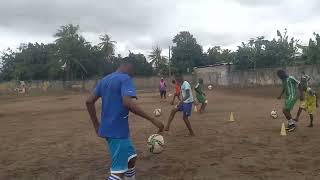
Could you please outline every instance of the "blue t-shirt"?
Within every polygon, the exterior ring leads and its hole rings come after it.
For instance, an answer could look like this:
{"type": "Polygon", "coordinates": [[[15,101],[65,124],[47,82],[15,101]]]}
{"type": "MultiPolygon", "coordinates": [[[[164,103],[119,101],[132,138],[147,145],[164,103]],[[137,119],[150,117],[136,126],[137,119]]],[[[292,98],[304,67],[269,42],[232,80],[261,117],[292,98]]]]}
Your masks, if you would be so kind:
{"type": "Polygon", "coordinates": [[[99,134],[101,137],[120,138],[129,138],[129,126],[128,121],[129,109],[123,105],[122,97],[127,96],[136,97],[136,90],[133,81],[129,75],[121,72],[115,72],[103,78],[98,84],[94,92],[95,95],[102,98],[102,103],[101,120],[99,130],[99,134]]]}

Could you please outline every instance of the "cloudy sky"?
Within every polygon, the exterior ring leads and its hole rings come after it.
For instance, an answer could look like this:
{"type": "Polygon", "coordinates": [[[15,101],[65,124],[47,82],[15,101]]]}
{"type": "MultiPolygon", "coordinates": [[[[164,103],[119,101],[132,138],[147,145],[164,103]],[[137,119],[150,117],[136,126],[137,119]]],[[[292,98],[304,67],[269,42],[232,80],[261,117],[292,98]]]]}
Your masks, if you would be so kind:
{"type": "Polygon", "coordinates": [[[190,31],[204,48],[217,45],[227,48],[235,49],[242,41],[246,41],[250,38],[262,35],[268,38],[276,37],[276,29],[283,30],[288,27],[289,34],[298,38],[305,44],[315,31],[320,33],[320,0],[314,0],[191,0],[7,0],[1,0],[0,5],[0,50],[10,47],[15,49],[20,43],[33,42],[50,42],[54,41],[53,35],[59,26],[71,23],[80,25],[81,34],[89,41],[96,45],[99,34],[107,33],[117,42],[116,52],[126,56],[129,50],[146,54],[150,52],[153,46],[158,45],[166,51],[173,37],[180,31],[190,31]]]}

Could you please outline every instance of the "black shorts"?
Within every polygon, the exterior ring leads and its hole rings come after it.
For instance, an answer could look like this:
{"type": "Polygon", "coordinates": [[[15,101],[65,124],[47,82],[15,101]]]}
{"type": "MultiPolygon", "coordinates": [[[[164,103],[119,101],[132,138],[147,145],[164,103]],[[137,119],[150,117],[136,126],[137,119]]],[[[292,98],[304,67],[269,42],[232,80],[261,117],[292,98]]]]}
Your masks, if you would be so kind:
{"type": "Polygon", "coordinates": [[[160,91],[160,96],[162,97],[166,97],[166,91],[160,91]]]}

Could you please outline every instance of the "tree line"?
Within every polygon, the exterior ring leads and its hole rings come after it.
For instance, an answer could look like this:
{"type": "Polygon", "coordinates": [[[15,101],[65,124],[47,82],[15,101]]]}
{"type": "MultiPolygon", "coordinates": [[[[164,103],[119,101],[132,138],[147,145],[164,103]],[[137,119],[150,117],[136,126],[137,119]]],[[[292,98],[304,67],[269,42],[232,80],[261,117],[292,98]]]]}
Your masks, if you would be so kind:
{"type": "MultiPolygon", "coordinates": [[[[22,44],[15,51],[9,48],[2,52],[0,70],[0,81],[19,80],[65,80],[88,79],[99,78],[114,71],[122,60],[121,55],[115,55],[115,43],[107,33],[99,37],[100,43],[94,45],[88,42],[79,32],[79,25],[68,24],[59,28],[54,35],[56,41],[46,44],[40,43],[34,43],[22,44]]],[[[191,72],[194,67],[218,64],[221,63],[233,63],[236,68],[243,70],[271,67],[280,67],[301,64],[320,64],[320,38],[319,34],[314,33],[314,37],[310,39],[308,46],[302,46],[297,39],[288,36],[286,30],[283,32],[277,31],[277,37],[271,40],[267,40],[262,36],[257,37],[243,43],[234,51],[216,46],[210,48],[205,52],[194,36],[190,32],[184,31],[179,33],[173,38],[172,57],[170,60],[170,64],[173,74],[191,72]]],[[[135,64],[136,68],[135,75],[139,76],[162,75],[168,75],[169,63],[168,57],[162,55],[162,49],[156,45],[147,57],[142,54],[129,53],[128,58],[135,64]]]]}

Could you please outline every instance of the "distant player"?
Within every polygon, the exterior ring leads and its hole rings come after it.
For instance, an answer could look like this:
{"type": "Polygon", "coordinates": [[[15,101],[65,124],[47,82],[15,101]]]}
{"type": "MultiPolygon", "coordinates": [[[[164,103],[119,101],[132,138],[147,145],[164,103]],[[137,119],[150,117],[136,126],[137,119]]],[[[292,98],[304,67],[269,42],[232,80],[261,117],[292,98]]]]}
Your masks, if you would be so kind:
{"type": "Polygon", "coordinates": [[[172,100],[171,105],[174,105],[175,98],[176,98],[180,101],[181,101],[180,94],[181,90],[179,82],[176,80],[172,80],[172,84],[176,85],[175,86],[175,92],[172,100]]]}
{"type": "Polygon", "coordinates": [[[166,99],[166,90],[167,86],[165,80],[164,82],[164,78],[161,78],[159,85],[159,87],[160,95],[161,99],[166,99]]]}
{"type": "Polygon", "coordinates": [[[313,118],[314,120],[313,114],[318,106],[318,101],[317,94],[309,87],[308,86],[308,82],[310,79],[310,77],[306,75],[303,75],[301,79],[301,82],[299,88],[301,97],[300,98],[300,106],[295,119],[297,121],[299,121],[299,118],[303,109],[305,111],[309,114],[310,119],[310,123],[308,127],[313,127],[313,118]]]}
{"type": "Polygon", "coordinates": [[[137,155],[133,144],[132,143],[129,132],[128,117],[130,111],[148,120],[156,126],[161,132],[165,126],[161,122],[155,119],[144,112],[132,99],[136,97],[136,90],[130,76],[133,71],[133,65],[125,58],[121,64],[117,71],[103,78],[98,84],[92,95],[86,100],[87,109],[89,113],[97,135],[106,139],[112,161],[111,168],[111,175],[106,179],[111,180],[119,180],[123,179],[130,180],[135,180],[135,164],[137,155]],[[101,121],[99,122],[96,114],[95,103],[100,97],[102,100],[102,104],[101,121]]]}
{"type": "Polygon", "coordinates": [[[300,82],[293,77],[292,76],[288,76],[285,71],[281,70],[280,70],[276,72],[278,76],[282,81],[283,90],[278,98],[279,99],[281,99],[282,95],[285,94],[285,104],[283,110],[283,112],[285,116],[288,121],[288,125],[287,129],[289,132],[294,131],[296,127],[295,123],[296,123],[292,118],[291,111],[293,108],[297,100],[297,84],[298,86],[300,82]]]}
{"type": "Polygon", "coordinates": [[[203,91],[203,79],[200,78],[198,81],[197,85],[195,87],[196,97],[198,101],[201,105],[199,112],[202,113],[204,112],[207,104],[206,103],[206,95],[203,91]]]}
{"type": "Polygon", "coordinates": [[[180,77],[179,80],[179,82],[183,82],[183,84],[181,86],[182,100],[177,106],[177,107],[172,110],[165,129],[167,131],[169,131],[170,125],[176,113],[179,111],[183,112],[183,119],[189,131],[191,137],[195,135],[191,126],[191,124],[189,120],[189,118],[191,115],[192,110],[192,106],[194,99],[193,100],[192,90],[190,85],[189,82],[185,81],[184,82],[182,77],[180,77]]]}

